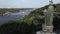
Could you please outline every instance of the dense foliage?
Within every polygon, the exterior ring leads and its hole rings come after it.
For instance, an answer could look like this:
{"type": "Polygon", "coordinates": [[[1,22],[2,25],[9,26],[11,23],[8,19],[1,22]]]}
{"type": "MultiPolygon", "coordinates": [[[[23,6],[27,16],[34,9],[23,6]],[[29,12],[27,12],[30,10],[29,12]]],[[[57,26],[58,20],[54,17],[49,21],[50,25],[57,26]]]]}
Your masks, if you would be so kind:
{"type": "MultiPolygon", "coordinates": [[[[24,22],[28,23],[28,21],[30,25],[33,21],[34,24],[38,24],[41,23],[39,24],[44,23],[44,13],[43,15],[44,9],[48,9],[48,6],[50,5],[47,5],[41,8],[39,8],[33,11],[28,15],[23,18],[24,22]]],[[[60,12],[60,4],[55,4],[53,5],[55,9],[55,12],[60,12]]]]}
{"type": "MultiPolygon", "coordinates": [[[[39,27],[35,25],[32,23],[33,24],[29,25],[28,24],[23,22],[21,23],[14,21],[10,21],[12,22],[6,23],[0,26],[0,34],[35,34],[37,33],[33,33],[38,30],[37,28],[39,27]]],[[[41,28],[38,29],[41,30],[41,28]]]]}

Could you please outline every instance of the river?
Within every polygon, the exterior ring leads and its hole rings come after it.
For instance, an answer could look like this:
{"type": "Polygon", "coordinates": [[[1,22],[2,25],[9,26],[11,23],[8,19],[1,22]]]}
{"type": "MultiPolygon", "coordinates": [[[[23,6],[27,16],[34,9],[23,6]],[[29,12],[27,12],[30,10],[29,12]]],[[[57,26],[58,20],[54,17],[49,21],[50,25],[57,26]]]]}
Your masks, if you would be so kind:
{"type": "Polygon", "coordinates": [[[19,12],[13,13],[7,14],[9,15],[0,16],[0,24],[10,21],[12,21],[18,19],[19,19],[25,15],[27,15],[34,10],[36,9],[27,9],[25,10],[20,10],[19,12]]]}

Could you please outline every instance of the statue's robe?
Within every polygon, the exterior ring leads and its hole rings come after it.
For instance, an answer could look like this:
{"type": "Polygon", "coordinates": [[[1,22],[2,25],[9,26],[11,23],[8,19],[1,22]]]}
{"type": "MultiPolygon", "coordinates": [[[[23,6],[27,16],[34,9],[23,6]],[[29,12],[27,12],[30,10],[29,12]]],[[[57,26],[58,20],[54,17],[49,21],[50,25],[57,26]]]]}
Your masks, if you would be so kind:
{"type": "Polygon", "coordinates": [[[51,7],[50,5],[46,14],[45,21],[47,25],[52,25],[53,20],[53,16],[54,8],[51,4],[51,7]]]}

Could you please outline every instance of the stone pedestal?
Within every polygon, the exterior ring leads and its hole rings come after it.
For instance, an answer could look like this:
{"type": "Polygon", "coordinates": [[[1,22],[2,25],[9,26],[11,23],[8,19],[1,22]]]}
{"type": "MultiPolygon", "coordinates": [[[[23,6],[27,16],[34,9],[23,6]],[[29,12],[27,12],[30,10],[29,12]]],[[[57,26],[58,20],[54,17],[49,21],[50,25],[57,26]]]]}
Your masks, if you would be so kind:
{"type": "Polygon", "coordinates": [[[53,32],[53,25],[48,26],[48,25],[43,24],[42,27],[42,31],[43,29],[42,34],[52,34],[53,32]]]}

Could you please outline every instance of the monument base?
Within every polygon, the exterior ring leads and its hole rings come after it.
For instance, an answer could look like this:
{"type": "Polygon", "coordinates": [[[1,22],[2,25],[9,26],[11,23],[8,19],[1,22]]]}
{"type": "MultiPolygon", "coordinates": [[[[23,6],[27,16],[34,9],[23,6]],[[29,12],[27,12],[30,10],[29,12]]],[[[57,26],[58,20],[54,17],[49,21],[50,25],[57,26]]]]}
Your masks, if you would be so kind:
{"type": "Polygon", "coordinates": [[[52,34],[53,32],[53,25],[48,26],[48,25],[43,24],[42,27],[42,34],[52,34]]]}

